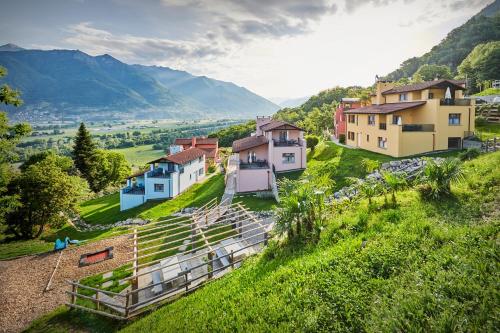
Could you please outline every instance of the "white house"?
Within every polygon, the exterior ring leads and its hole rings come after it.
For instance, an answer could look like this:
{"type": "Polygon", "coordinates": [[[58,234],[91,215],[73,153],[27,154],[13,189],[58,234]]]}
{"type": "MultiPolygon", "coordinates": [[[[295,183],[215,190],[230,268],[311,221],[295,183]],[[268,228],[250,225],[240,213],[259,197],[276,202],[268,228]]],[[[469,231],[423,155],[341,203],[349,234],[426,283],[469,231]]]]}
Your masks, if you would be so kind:
{"type": "Polygon", "coordinates": [[[145,170],[134,174],[127,178],[127,186],[120,190],[120,210],[123,211],[138,206],[151,199],[160,199],[173,198],[187,189],[191,186],[205,177],[205,151],[198,148],[191,148],[177,153],[166,156],[153,161],[149,162],[150,166],[149,170],[145,170]]]}

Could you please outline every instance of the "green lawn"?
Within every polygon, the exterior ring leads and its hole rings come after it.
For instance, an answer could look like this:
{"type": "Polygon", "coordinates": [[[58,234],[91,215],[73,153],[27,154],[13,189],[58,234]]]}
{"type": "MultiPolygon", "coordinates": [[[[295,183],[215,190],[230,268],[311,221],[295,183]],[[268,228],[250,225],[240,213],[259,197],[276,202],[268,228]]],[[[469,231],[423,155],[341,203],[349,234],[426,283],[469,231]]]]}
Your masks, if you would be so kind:
{"type": "Polygon", "coordinates": [[[154,220],[168,216],[182,208],[195,206],[198,207],[215,198],[221,199],[224,191],[224,176],[219,174],[214,176],[203,182],[194,185],[186,191],[173,199],[158,201],[149,201],[142,205],[125,211],[120,212],[119,193],[112,194],[85,202],[80,205],[81,217],[90,224],[109,224],[132,217],[139,217],[154,220]]]}
{"type": "Polygon", "coordinates": [[[478,135],[482,140],[491,139],[495,137],[500,137],[500,124],[498,123],[488,123],[480,126],[476,126],[476,131],[478,135]]]}
{"type": "Polygon", "coordinates": [[[277,204],[274,198],[259,198],[252,194],[245,195],[239,195],[235,196],[233,202],[236,203],[240,202],[248,208],[253,211],[265,211],[272,210],[277,204]]]}
{"type": "Polygon", "coordinates": [[[46,252],[53,249],[53,243],[47,242],[43,240],[30,240],[28,241],[13,241],[0,244],[0,259],[6,259],[36,253],[46,252]]]}
{"type": "Polygon", "coordinates": [[[153,150],[153,145],[142,145],[144,146],[139,146],[127,148],[117,149],[113,149],[113,151],[118,152],[124,154],[126,160],[130,163],[132,167],[141,168],[150,161],[154,160],[166,154],[163,150],[153,150]]]}

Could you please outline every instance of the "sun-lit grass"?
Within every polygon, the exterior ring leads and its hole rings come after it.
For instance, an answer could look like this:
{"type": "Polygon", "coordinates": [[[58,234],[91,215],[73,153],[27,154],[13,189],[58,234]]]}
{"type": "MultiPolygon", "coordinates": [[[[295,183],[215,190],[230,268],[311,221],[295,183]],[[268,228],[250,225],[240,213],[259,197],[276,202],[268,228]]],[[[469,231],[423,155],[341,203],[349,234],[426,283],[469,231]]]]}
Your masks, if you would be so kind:
{"type": "Polygon", "coordinates": [[[165,155],[165,152],[162,150],[154,150],[152,145],[143,145],[139,146],[111,150],[117,152],[124,154],[125,158],[133,168],[141,168],[149,162],[158,158],[165,155]]]}

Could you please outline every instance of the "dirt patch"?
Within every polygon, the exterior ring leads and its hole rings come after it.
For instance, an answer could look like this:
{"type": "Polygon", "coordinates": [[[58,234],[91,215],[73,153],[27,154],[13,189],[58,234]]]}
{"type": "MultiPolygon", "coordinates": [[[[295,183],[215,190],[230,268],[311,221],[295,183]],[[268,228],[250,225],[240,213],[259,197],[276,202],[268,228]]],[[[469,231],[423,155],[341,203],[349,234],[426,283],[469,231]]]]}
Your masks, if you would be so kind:
{"type": "Polygon", "coordinates": [[[59,267],[52,281],[51,291],[43,292],[46,286],[58,259],[59,253],[50,253],[30,256],[8,261],[0,261],[0,332],[18,332],[25,328],[35,319],[55,309],[69,300],[65,291],[70,289],[65,280],[77,280],[85,277],[114,269],[124,264],[126,260],[131,259],[131,255],[126,253],[131,252],[129,236],[120,236],[64,250],[59,267]],[[79,267],[79,261],[82,254],[98,251],[113,245],[113,259],[87,266],[79,267]]]}

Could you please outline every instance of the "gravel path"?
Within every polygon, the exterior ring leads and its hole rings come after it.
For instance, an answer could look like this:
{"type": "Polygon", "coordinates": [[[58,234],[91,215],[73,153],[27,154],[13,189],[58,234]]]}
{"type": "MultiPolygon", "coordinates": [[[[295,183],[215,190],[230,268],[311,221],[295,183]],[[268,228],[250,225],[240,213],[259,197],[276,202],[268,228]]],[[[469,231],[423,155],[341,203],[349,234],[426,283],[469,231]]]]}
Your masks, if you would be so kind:
{"type": "Polygon", "coordinates": [[[132,251],[128,247],[130,243],[126,236],[115,237],[64,250],[59,267],[52,282],[51,290],[43,292],[51,275],[58,258],[58,253],[51,253],[29,256],[13,260],[0,261],[0,332],[18,332],[27,327],[32,321],[62,305],[69,299],[64,290],[69,290],[69,286],[65,283],[66,279],[75,280],[91,275],[112,270],[122,265],[124,261],[132,257],[126,253],[132,251]],[[92,265],[84,267],[78,267],[79,259],[82,254],[102,250],[109,246],[113,246],[114,258],[92,265]]]}

